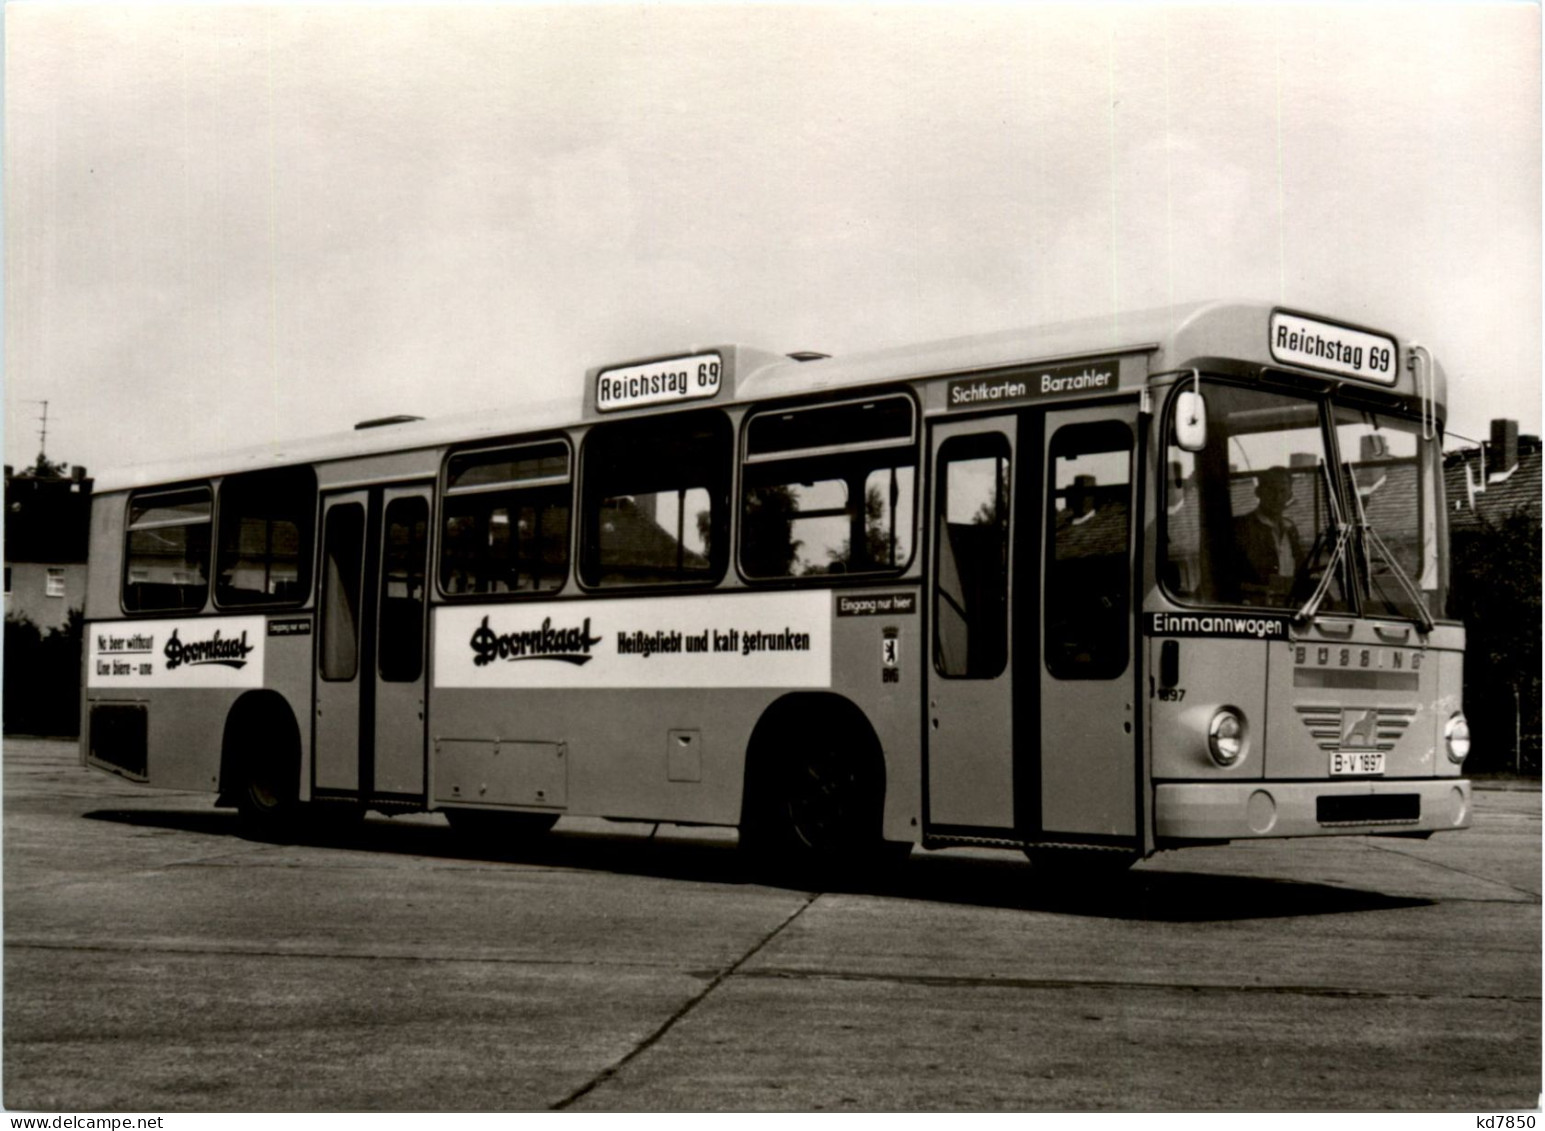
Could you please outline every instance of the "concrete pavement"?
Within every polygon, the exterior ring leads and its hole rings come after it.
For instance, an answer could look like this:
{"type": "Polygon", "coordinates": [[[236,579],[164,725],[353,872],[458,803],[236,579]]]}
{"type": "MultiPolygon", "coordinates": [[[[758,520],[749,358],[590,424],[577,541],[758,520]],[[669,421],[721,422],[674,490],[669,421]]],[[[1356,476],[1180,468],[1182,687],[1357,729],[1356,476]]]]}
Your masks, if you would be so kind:
{"type": "Polygon", "coordinates": [[[11,739],[5,743],[4,1098],[7,1107],[54,1111],[699,1109],[1476,1110],[1534,1107],[1540,1092],[1540,794],[1477,791],[1475,828],[1423,842],[1377,838],[1258,843],[1164,854],[1099,889],[1071,893],[1036,881],[1028,863],[1006,853],[917,853],[895,876],[859,891],[804,892],[748,882],[728,832],[563,821],[553,835],[507,859],[477,857],[437,817],[373,818],[334,838],[294,846],[246,842],[209,797],[151,791],[78,768],[71,744],[11,739]]]}

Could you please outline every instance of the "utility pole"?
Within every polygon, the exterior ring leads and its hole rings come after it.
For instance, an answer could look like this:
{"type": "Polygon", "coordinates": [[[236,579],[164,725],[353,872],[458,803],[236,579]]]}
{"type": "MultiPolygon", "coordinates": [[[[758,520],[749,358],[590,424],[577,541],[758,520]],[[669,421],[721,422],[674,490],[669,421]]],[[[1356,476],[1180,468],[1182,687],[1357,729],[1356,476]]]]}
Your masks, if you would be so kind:
{"type": "Polygon", "coordinates": [[[49,400],[44,400],[32,402],[41,404],[42,408],[40,435],[40,449],[37,464],[40,471],[47,468],[46,451],[46,441],[49,400]]]}

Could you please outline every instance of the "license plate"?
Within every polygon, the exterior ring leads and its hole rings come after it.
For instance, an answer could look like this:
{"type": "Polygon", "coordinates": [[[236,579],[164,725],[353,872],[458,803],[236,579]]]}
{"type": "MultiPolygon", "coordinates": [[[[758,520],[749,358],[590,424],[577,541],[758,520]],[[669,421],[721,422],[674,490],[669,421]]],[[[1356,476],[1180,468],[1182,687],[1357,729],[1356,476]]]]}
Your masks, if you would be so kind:
{"type": "Polygon", "coordinates": [[[1330,776],[1355,776],[1382,775],[1385,771],[1385,751],[1337,751],[1330,754],[1330,776]]]}

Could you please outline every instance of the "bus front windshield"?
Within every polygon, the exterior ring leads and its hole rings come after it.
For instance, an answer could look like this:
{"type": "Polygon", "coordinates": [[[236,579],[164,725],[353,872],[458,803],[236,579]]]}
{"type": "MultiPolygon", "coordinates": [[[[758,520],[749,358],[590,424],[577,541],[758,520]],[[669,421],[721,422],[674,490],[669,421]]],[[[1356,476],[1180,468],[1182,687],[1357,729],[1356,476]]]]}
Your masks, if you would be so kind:
{"type": "Polygon", "coordinates": [[[1171,428],[1166,449],[1163,584],[1170,596],[1186,604],[1348,612],[1426,619],[1415,590],[1427,610],[1441,609],[1439,554],[1434,502],[1437,498],[1435,445],[1421,442],[1419,424],[1385,414],[1338,405],[1332,410],[1341,468],[1336,470],[1327,444],[1323,400],[1281,392],[1204,381],[1207,423],[1206,447],[1192,454],[1179,448],[1171,428]]]}
{"type": "MultiPolygon", "coordinates": [[[[1167,451],[1167,491],[1165,584],[1171,595],[1188,604],[1298,608],[1311,596],[1334,553],[1340,511],[1333,495],[1319,401],[1281,393],[1209,382],[1204,386],[1207,411],[1207,444],[1197,453],[1183,451],[1171,436],[1167,451]]],[[[1340,563],[1320,607],[1344,610],[1350,608],[1345,573],[1340,563]]]]}
{"type": "Polygon", "coordinates": [[[1340,405],[1333,411],[1351,517],[1364,529],[1356,557],[1362,606],[1369,614],[1418,619],[1443,610],[1437,513],[1439,469],[1435,443],[1421,441],[1421,423],[1386,414],[1340,405]]]}

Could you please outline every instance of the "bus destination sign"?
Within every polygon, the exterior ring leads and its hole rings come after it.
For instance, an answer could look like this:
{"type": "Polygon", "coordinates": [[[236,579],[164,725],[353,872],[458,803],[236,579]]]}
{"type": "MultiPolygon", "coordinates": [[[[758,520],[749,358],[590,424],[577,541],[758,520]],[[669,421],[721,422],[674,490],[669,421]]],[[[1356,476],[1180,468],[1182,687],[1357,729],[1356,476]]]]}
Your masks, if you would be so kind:
{"type": "Polygon", "coordinates": [[[604,412],[712,398],[720,392],[723,364],[720,353],[712,352],[602,370],[596,375],[596,411],[604,412]]]}
{"type": "Polygon", "coordinates": [[[1355,329],[1279,310],[1272,312],[1269,329],[1270,355],[1278,362],[1387,386],[1395,385],[1398,376],[1398,349],[1394,339],[1386,335],[1355,329]]]}

